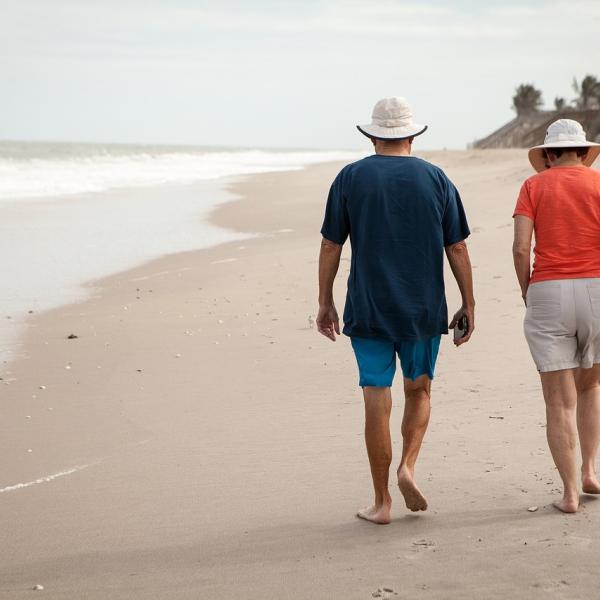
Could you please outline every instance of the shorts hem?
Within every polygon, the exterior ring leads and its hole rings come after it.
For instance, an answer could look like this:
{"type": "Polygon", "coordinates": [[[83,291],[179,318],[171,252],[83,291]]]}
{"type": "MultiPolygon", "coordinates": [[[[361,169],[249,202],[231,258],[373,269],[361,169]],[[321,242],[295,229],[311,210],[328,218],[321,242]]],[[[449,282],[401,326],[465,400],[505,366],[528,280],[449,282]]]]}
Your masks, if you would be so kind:
{"type": "Polygon", "coordinates": [[[580,362],[569,361],[571,362],[563,362],[546,364],[541,366],[537,365],[537,370],[541,373],[557,371],[575,368],[580,368],[580,362]]]}
{"type": "Polygon", "coordinates": [[[413,382],[418,378],[424,375],[427,375],[430,381],[433,381],[434,377],[433,373],[428,371],[424,371],[414,376],[411,374],[407,374],[403,373],[403,377],[413,382]]]}
{"type": "Polygon", "coordinates": [[[580,368],[587,369],[593,368],[595,365],[600,364],[600,357],[596,357],[591,361],[580,364],[580,368]]]}

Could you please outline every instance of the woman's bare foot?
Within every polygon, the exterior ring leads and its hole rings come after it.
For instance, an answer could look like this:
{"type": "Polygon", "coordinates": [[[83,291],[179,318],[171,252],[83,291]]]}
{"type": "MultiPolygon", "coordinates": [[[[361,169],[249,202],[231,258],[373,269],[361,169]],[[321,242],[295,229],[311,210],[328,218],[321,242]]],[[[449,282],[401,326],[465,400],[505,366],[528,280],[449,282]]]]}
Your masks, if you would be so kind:
{"type": "Polygon", "coordinates": [[[595,474],[591,475],[582,477],[582,489],[584,493],[591,494],[600,494],[600,483],[597,478],[595,474]]]}
{"type": "Polygon", "coordinates": [[[579,497],[574,497],[566,496],[560,501],[553,502],[553,506],[563,513],[576,513],[578,509],[579,505],[579,497]]]}
{"type": "Polygon", "coordinates": [[[427,510],[427,500],[416,485],[410,472],[405,465],[398,470],[398,486],[405,500],[407,508],[414,512],[427,510]]]}
{"type": "Polygon", "coordinates": [[[391,499],[389,503],[385,503],[379,506],[375,505],[358,511],[356,516],[362,519],[378,524],[389,524],[391,521],[390,512],[391,514],[391,499]]]}

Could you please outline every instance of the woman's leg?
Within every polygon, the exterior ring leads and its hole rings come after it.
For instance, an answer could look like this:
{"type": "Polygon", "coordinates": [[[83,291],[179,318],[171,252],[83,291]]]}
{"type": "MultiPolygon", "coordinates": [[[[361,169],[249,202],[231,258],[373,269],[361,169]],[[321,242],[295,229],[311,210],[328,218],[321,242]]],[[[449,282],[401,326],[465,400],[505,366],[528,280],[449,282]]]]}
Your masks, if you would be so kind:
{"type": "Polygon", "coordinates": [[[547,437],[550,449],[555,463],[563,482],[564,488],[563,500],[553,503],[559,510],[569,513],[576,512],[579,504],[579,495],[577,483],[576,452],[577,435],[575,413],[577,402],[577,392],[574,373],[572,369],[541,373],[541,380],[546,407],[547,421],[547,437]]]}
{"type": "Polygon", "coordinates": [[[596,364],[590,369],[578,369],[575,378],[577,390],[577,422],[582,458],[582,488],[585,493],[600,494],[600,483],[597,478],[595,465],[600,443],[600,365],[596,364]]]}

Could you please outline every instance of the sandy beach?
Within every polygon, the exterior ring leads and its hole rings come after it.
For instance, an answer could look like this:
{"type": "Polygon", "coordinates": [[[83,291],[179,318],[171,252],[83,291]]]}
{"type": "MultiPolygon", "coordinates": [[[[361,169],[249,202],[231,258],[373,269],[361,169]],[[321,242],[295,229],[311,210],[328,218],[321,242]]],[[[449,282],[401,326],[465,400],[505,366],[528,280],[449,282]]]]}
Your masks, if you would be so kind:
{"type": "MultiPolygon", "coordinates": [[[[317,308],[316,270],[323,208],[329,184],[342,165],[334,162],[310,166],[303,171],[262,174],[232,180],[229,190],[240,199],[218,207],[211,217],[214,225],[259,235],[202,250],[171,255],[90,284],[90,299],[29,317],[21,345],[24,355],[0,372],[0,532],[0,598],[21,599],[37,593],[52,599],[263,599],[474,598],[594,598],[598,579],[600,504],[586,495],[578,515],[560,515],[550,504],[559,495],[560,481],[546,445],[544,407],[538,378],[522,334],[523,307],[512,266],[512,211],[520,184],[531,172],[524,150],[435,151],[421,154],[446,170],[461,192],[472,231],[469,246],[474,266],[478,328],[471,342],[457,351],[445,336],[433,389],[431,423],[417,467],[417,480],[430,501],[427,513],[409,513],[395,488],[392,524],[379,527],[354,518],[356,510],[372,502],[371,481],[362,435],[363,408],[354,359],[347,337],[332,344],[308,325],[317,308]]],[[[401,382],[397,378],[392,416],[395,458],[400,459],[401,382]]],[[[350,250],[346,246],[338,278],[336,304],[342,309],[350,250]]],[[[458,309],[458,293],[452,277],[447,277],[449,311],[458,309]]]]}

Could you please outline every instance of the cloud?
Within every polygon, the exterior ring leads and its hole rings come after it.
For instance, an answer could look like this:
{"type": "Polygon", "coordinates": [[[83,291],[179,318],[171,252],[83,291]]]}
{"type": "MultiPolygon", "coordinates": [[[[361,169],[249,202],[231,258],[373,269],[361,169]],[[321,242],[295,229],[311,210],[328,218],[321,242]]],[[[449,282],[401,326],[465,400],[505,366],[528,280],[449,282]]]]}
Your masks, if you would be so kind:
{"type": "Polygon", "coordinates": [[[422,40],[509,41],[528,35],[560,33],[563,40],[572,41],[580,40],[581,29],[594,33],[600,16],[600,3],[581,0],[566,0],[545,1],[542,8],[538,3],[481,3],[401,2],[390,0],[373,0],[369,3],[343,0],[272,3],[258,2],[164,2],[131,0],[119,2],[108,0],[102,3],[61,0],[50,2],[22,0],[6,10],[0,26],[0,40],[5,54],[29,54],[44,50],[56,51],[69,50],[80,53],[105,45],[109,51],[132,49],[154,44],[161,47],[178,38],[192,44],[201,42],[199,37],[218,33],[260,35],[300,34],[312,37],[320,35],[341,36],[359,35],[383,38],[393,36],[422,40]],[[580,28],[564,26],[578,20],[580,28]]]}
{"type": "Polygon", "coordinates": [[[259,48],[269,40],[286,36],[306,40],[305,52],[310,53],[312,40],[318,40],[321,48],[336,44],[336,40],[354,36],[387,46],[405,41],[421,46],[448,43],[531,46],[559,36],[562,44],[581,44],[582,37],[595,38],[600,17],[600,2],[580,0],[545,1],[542,8],[538,2],[501,3],[491,2],[399,2],[395,0],[373,0],[368,3],[351,0],[339,0],[271,3],[267,2],[207,2],[139,0],[106,0],[101,3],[70,0],[43,1],[22,0],[6,10],[0,26],[0,47],[3,58],[27,57],[42,60],[56,58],[104,60],[118,57],[154,60],[185,59],[195,54],[208,59],[203,49],[219,49],[212,55],[217,61],[219,52],[227,52],[227,47],[245,46],[247,52],[259,48]],[[243,41],[232,39],[237,34],[243,41]]]}
{"type": "MultiPolygon", "coordinates": [[[[327,141],[338,135],[337,123],[354,123],[379,95],[406,93],[421,114],[432,117],[431,144],[461,143],[511,118],[510,99],[517,84],[528,81],[542,88],[547,101],[557,95],[571,96],[570,81],[596,69],[593,46],[600,23],[600,2],[579,0],[470,1],[414,0],[308,0],[296,1],[252,0],[105,0],[101,2],[74,0],[20,0],[7,7],[0,22],[0,70],[7,85],[0,101],[0,113],[9,114],[15,137],[27,127],[37,135],[63,137],[66,126],[90,139],[95,135],[134,138],[192,141],[187,136],[196,135],[222,139],[222,129],[204,122],[195,129],[186,122],[197,113],[233,110],[240,94],[254,118],[246,122],[240,116],[231,132],[250,145],[255,138],[277,145],[282,132],[263,128],[276,111],[280,121],[293,122],[296,114],[304,114],[322,133],[322,145],[338,145],[327,141]],[[140,107],[170,116],[159,122],[148,117],[151,126],[141,125],[140,107]],[[64,113],[63,122],[55,124],[55,115],[64,113]],[[86,116],[93,111],[98,123],[86,116]]],[[[300,145],[311,145],[315,133],[301,124],[287,133],[300,145]]]]}

